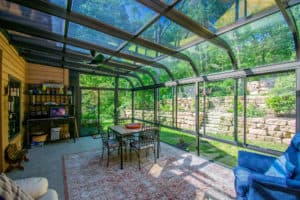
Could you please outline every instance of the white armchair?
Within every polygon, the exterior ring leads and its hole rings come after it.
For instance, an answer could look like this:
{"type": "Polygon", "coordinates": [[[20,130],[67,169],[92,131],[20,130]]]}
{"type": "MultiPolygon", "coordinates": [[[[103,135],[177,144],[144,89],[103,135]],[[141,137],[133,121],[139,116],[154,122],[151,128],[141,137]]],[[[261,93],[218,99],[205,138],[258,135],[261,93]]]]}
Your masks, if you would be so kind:
{"type": "Polygon", "coordinates": [[[9,199],[36,200],[58,200],[58,196],[56,191],[48,188],[48,181],[47,179],[42,177],[26,178],[13,181],[4,174],[0,174],[0,199],[9,199]]]}

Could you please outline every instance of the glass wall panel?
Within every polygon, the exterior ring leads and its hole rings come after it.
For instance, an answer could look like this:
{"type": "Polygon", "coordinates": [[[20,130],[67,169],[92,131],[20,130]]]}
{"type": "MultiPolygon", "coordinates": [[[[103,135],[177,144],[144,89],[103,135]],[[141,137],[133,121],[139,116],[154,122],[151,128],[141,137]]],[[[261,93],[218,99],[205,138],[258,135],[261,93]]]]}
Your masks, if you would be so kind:
{"type": "Polygon", "coordinates": [[[80,74],[80,86],[83,87],[101,87],[110,88],[114,88],[115,84],[115,78],[113,77],[99,76],[84,74],[80,74]]]}
{"type": "Polygon", "coordinates": [[[82,14],[87,16],[92,17],[107,24],[111,25],[124,30],[128,32],[134,33],[138,31],[141,27],[148,23],[156,14],[155,12],[141,4],[133,0],[118,0],[110,1],[102,0],[98,1],[86,0],[73,0],[72,11],[78,12],[82,14]]]}
{"type": "Polygon", "coordinates": [[[277,13],[259,20],[247,25],[241,27],[237,29],[224,34],[220,37],[227,41],[232,48],[237,60],[238,66],[241,68],[250,68],[258,66],[294,60],[295,58],[295,53],[293,39],[291,32],[288,27],[281,13],[277,13]]]}
{"type": "Polygon", "coordinates": [[[145,59],[153,59],[158,57],[162,55],[160,52],[154,50],[138,45],[132,43],[128,43],[124,49],[123,48],[122,52],[125,53],[135,56],[145,59]]]}
{"type": "Polygon", "coordinates": [[[183,129],[188,130],[195,131],[195,86],[196,85],[192,84],[190,85],[186,85],[178,86],[178,90],[177,107],[178,110],[177,115],[177,127],[183,129]]]}
{"type": "Polygon", "coordinates": [[[105,130],[108,126],[112,126],[114,121],[114,91],[108,91],[100,90],[100,123],[105,130]]]}
{"type": "Polygon", "coordinates": [[[13,21],[37,28],[46,31],[52,32],[63,35],[64,33],[65,20],[39,11],[13,3],[4,0],[0,0],[0,16],[4,16],[9,17],[11,21],[13,21]]]}
{"type": "Polygon", "coordinates": [[[173,87],[162,87],[164,88],[159,88],[159,100],[158,104],[159,106],[158,119],[160,123],[160,124],[164,125],[173,126],[174,122],[173,118],[174,118],[173,114],[174,106],[174,101],[173,97],[174,97],[173,91],[173,87]]]}
{"type": "Polygon", "coordinates": [[[293,17],[294,21],[295,20],[298,32],[299,35],[300,31],[300,6],[299,4],[295,6],[294,6],[290,9],[288,10],[291,10],[293,17]]]}
{"type": "Polygon", "coordinates": [[[183,53],[191,58],[197,67],[201,75],[204,74],[208,74],[216,72],[221,72],[232,69],[232,66],[231,61],[227,52],[223,49],[212,44],[208,42],[203,42],[199,44],[191,47],[187,49],[182,52],[183,53]]]}
{"type": "Polygon", "coordinates": [[[204,135],[204,129],[205,119],[204,108],[207,102],[206,95],[206,91],[204,85],[203,81],[202,83],[201,81],[199,84],[199,133],[203,135],[204,135]]]}
{"type": "Polygon", "coordinates": [[[235,11],[235,0],[219,1],[213,1],[201,0],[195,1],[185,0],[180,2],[180,3],[176,5],[176,9],[177,9],[183,13],[207,28],[213,32],[216,32],[218,28],[222,27],[226,25],[231,24],[235,21],[235,13],[230,12],[231,10],[235,11]]]}
{"type": "Polygon", "coordinates": [[[237,138],[238,142],[243,143],[244,143],[244,130],[246,126],[246,125],[244,122],[245,102],[244,93],[246,92],[245,89],[246,79],[238,79],[238,99],[237,104],[238,122],[238,133],[237,138]]]}
{"type": "Polygon", "coordinates": [[[103,33],[87,27],[77,24],[70,22],[69,25],[68,33],[68,37],[69,37],[85,41],[93,44],[97,44],[97,45],[116,50],[124,41],[122,40],[103,33]]]}
{"type": "Polygon", "coordinates": [[[142,69],[149,71],[155,78],[156,76],[157,81],[159,81],[159,83],[163,83],[171,80],[167,72],[166,71],[166,70],[160,68],[156,68],[151,66],[143,66],[142,69]]]}
{"type": "Polygon", "coordinates": [[[256,13],[264,11],[273,7],[277,5],[276,4],[275,0],[267,0],[259,1],[259,2],[256,0],[247,0],[247,12],[248,16],[253,14],[257,14],[256,13]]]}
{"type": "Polygon", "coordinates": [[[175,79],[181,79],[190,77],[194,77],[195,75],[191,65],[188,62],[172,57],[169,56],[165,58],[158,62],[164,65],[170,70],[173,75],[175,79]]]}
{"type": "Polygon", "coordinates": [[[206,91],[205,89],[206,97],[206,110],[205,121],[206,135],[212,136],[218,138],[229,140],[233,140],[234,130],[234,79],[229,79],[227,80],[219,81],[206,83],[206,91]]]}
{"type": "Polygon", "coordinates": [[[98,94],[98,90],[88,90],[82,89],[81,92],[81,125],[80,136],[86,136],[93,135],[97,134],[97,126],[100,121],[99,105],[98,100],[99,99],[98,94]]]}
{"type": "Polygon", "coordinates": [[[273,74],[248,78],[247,83],[247,143],[250,144],[276,150],[285,151],[290,141],[291,137],[295,134],[295,127],[296,91],[296,78],[294,72],[287,73],[273,74]]]}
{"type": "Polygon", "coordinates": [[[154,90],[152,89],[148,90],[139,90],[135,92],[134,106],[135,110],[134,109],[135,118],[149,121],[153,122],[154,120],[154,90]]]}
{"type": "Polygon", "coordinates": [[[199,37],[184,28],[173,22],[165,17],[161,17],[157,22],[150,26],[147,30],[142,33],[141,37],[143,38],[159,44],[164,45],[171,48],[176,48],[176,49],[188,44],[198,39],[199,39],[199,37]]]}
{"type": "Polygon", "coordinates": [[[127,91],[119,90],[119,96],[118,94],[119,100],[118,106],[119,104],[118,111],[118,117],[121,118],[126,118],[131,119],[132,117],[132,91],[127,91]]]}

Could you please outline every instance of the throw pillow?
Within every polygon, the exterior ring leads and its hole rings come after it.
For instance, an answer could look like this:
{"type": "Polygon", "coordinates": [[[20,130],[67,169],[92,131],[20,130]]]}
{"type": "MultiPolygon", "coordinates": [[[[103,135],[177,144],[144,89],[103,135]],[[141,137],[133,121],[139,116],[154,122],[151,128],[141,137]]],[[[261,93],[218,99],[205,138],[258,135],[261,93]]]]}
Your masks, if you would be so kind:
{"type": "Polygon", "coordinates": [[[288,160],[285,154],[281,155],[283,156],[278,157],[270,167],[265,173],[265,175],[270,176],[285,178],[289,178],[293,175],[295,168],[295,166],[290,162],[288,160]]]}
{"type": "Polygon", "coordinates": [[[9,178],[3,173],[1,174],[0,175],[0,199],[6,199],[25,200],[33,200],[33,199],[30,195],[26,193],[19,187],[9,178]]]}

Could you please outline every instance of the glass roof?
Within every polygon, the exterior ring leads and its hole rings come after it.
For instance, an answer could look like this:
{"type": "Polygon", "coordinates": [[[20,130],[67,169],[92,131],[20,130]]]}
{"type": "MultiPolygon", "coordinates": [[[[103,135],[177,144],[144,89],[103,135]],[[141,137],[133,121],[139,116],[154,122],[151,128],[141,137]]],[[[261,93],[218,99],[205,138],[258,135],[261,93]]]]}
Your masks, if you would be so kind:
{"type": "Polygon", "coordinates": [[[17,41],[20,41],[25,42],[29,44],[33,44],[38,45],[45,47],[56,48],[62,51],[63,43],[52,41],[54,40],[49,40],[38,37],[33,36],[13,31],[8,31],[9,34],[13,36],[18,36],[17,41]]]}
{"type": "Polygon", "coordinates": [[[199,37],[194,34],[186,29],[175,23],[165,17],[160,17],[158,21],[149,27],[147,30],[142,33],[141,37],[148,40],[153,42],[159,44],[166,46],[170,48],[177,49],[194,41],[199,39],[199,37]]]}
{"type": "Polygon", "coordinates": [[[67,0],[48,0],[49,2],[57,5],[58,6],[65,8],[67,7],[67,0]]]}
{"type": "Polygon", "coordinates": [[[142,46],[131,43],[128,43],[124,49],[121,51],[124,53],[130,54],[141,58],[149,59],[153,59],[158,57],[162,55],[163,54],[159,52],[142,46]]]}
{"type": "Polygon", "coordinates": [[[65,20],[39,11],[35,10],[13,3],[4,0],[0,0],[0,16],[3,17],[9,17],[12,21],[21,23],[27,25],[32,26],[39,29],[59,34],[63,34],[64,32],[65,20]]]}
{"type": "Polygon", "coordinates": [[[221,38],[225,39],[229,44],[234,52],[240,68],[252,68],[252,67],[293,60],[295,59],[295,49],[293,41],[293,37],[291,32],[281,13],[277,13],[262,19],[241,27],[235,30],[229,32],[221,36],[221,38]]]}
{"type": "Polygon", "coordinates": [[[219,28],[232,23],[235,21],[235,14],[233,13],[229,13],[231,8],[231,7],[235,7],[235,4],[234,5],[235,0],[225,0],[227,1],[219,0],[212,1],[204,0],[184,0],[182,1],[176,5],[176,9],[188,16],[195,21],[204,26],[208,29],[213,32],[216,32],[219,28]]]}
{"type": "Polygon", "coordinates": [[[150,21],[156,13],[150,9],[139,3],[133,0],[116,0],[112,1],[102,0],[95,1],[77,0],[73,0],[72,11],[78,12],[87,16],[92,17],[111,25],[122,29],[128,32],[133,33],[137,32],[140,28],[150,21]],[[94,5],[97,4],[97,6],[94,5]]]}
{"type": "Polygon", "coordinates": [[[107,48],[116,50],[124,41],[120,39],[114,37],[84,26],[77,24],[73,23],[69,23],[68,36],[73,38],[85,41],[90,43],[99,45],[107,48]]]}
{"type": "Polygon", "coordinates": [[[90,51],[86,49],[81,48],[70,45],[66,45],[66,49],[69,50],[77,52],[84,54],[90,55],[90,51]]]}
{"type": "Polygon", "coordinates": [[[255,14],[262,11],[269,9],[274,6],[276,6],[276,4],[275,0],[262,0],[264,1],[256,0],[247,0],[247,12],[248,16],[251,15],[255,14]]]}
{"type": "MultiPolygon", "coordinates": [[[[104,72],[111,70],[125,76],[131,74],[142,79],[144,85],[153,85],[152,75],[160,83],[171,81],[168,72],[169,70],[176,80],[195,77],[194,66],[201,76],[233,70],[232,63],[228,53],[231,49],[240,69],[252,68],[260,66],[297,60],[294,41],[292,33],[285,19],[276,5],[276,1],[272,0],[261,1],[257,0],[184,0],[180,1],[170,0],[159,0],[170,6],[176,3],[174,9],[179,12],[172,12],[173,18],[165,13],[161,15],[135,0],[124,1],[120,0],[109,1],[103,0],[72,0],[71,15],[62,15],[52,10],[21,1],[17,4],[4,0],[0,0],[0,19],[4,21],[3,27],[8,27],[8,32],[11,44],[16,44],[22,54],[31,56],[36,55],[42,57],[48,56],[51,63],[58,59],[57,64],[62,63],[63,59],[69,62],[88,63],[92,59],[90,48],[97,46],[109,49],[110,55],[103,54],[107,62],[103,62],[98,68],[104,72]],[[214,42],[203,39],[184,27],[191,29],[187,26],[175,15],[180,12],[207,29],[218,38],[214,42]],[[94,20],[107,24],[103,33],[88,27],[94,20]],[[220,48],[223,39],[230,48],[226,49],[220,48]],[[148,71],[151,75],[133,70],[137,68],[148,71]],[[167,70],[150,66],[155,64],[165,66],[167,70]],[[139,40],[142,39],[148,40],[146,47],[139,40]],[[267,11],[272,8],[278,9],[271,14],[267,11]],[[67,33],[64,32],[66,23],[68,26],[67,33]],[[165,47],[171,50],[161,52],[165,47]],[[38,52],[39,45],[44,51],[38,52]],[[70,42],[69,38],[77,39],[70,42]],[[120,38],[130,38],[128,41],[120,38]],[[237,22],[236,26],[229,26],[237,22]],[[68,53],[64,57],[64,50],[68,53]],[[109,35],[110,29],[113,35],[109,35]],[[29,8],[20,5],[27,5],[29,8]],[[35,37],[30,35],[40,35],[35,37]],[[57,51],[57,55],[53,54],[57,51]]],[[[289,8],[299,29],[300,25],[300,6],[299,2],[289,0],[289,4],[296,4],[289,8]]],[[[48,2],[63,8],[67,14],[67,0],[48,0],[48,2]]],[[[137,78],[130,77],[136,88],[141,86],[137,78]]],[[[90,65],[96,68],[98,65],[90,65]]]]}
{"type": "Polygon", "coordinates": [[[199,44],[191,47],[183,51],[184,54],[191,58],[197,67],[201,75],[206,75],[210,73],[220,72],[230,70],[232,69],[232,65],[228,54],[224,49],[219,48],[216,46],[208,42],[203,42],[199,44]]]}
{"type": "Polygon", "coordinates": [[[166,66],[170,70],[173,75],[175,79],[181,79],[185,78],[194,77],[195,75],[191,65],[188,62],[172,57],[169,56],[165,58],[158,62],[166,66]]]}

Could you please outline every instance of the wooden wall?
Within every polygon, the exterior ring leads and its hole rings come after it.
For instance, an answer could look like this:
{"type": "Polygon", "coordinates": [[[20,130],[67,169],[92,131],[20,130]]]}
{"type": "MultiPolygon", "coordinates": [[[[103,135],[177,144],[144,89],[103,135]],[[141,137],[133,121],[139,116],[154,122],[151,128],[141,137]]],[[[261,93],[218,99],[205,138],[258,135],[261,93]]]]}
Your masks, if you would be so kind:
{"type": "Polygon", "coordinates": [[[5,162],[4,155],[4,151],[6,147],[9,143],[16,143],[20,148],[23,143],[23,137],[25,132],[25,128],[22,124],[24,119],[24,115],[26,108],[26,85],[29,83],[38,84],[46,82],[53,81],[63,83],[66,85],[69,85],[69,71],[66,69],[58,68],[30,63],[26,63],[24,59],[18,55],[17,51],[9,43],[5,36],[0,32],[0,75],[1,79],[0,84],[1,91],[0,92],[0,151],[0,172],[3,172],[9,166],[5,162]],[[21,133],[14,138],[9,142],[8,135],[8,97],[5,93],[5,88],[8,84],[8,76],[12,76],[21,81],[22,88],[21,89],[22,96],[21,97],[21,133]]]}
{"type": "Polygon", "coordinates": [[[62,83],[65,85],[69,85],[69,73],[68,69],[59,68],[55,67],[51,67],[37,64],[29,63],[28,62],[26,69],[26,81],[27,83],[38,84],[54,81],[55,82],[62,83]]]}
{"type": "Polygon", "coordinates": [[[4,159],[4,151],[6,147],[10,142],[14,142],[19,146],[21,146],[23,141],[24,127],[25,126],[21,125],[20,133],[9,142],[8,135],[8,96],[5,92],[5,88],[8,84],[9,76],[12,76],[17,79],[21,81],[21,122],[24,118],[25,98],[24,92],[26,84],[24,79],[26,79],[25,74],[26,63],[24,59],[20,57],[15,49],[10,45],[9,45],[8,41],[2,33],[0,33],[0,54],[2,55],[0,59],[0,66],[1,86],[0,103],[1,101],[0,109],[1,113],[0,126],[0,153],[1,151],[0,160],[0,171],[4,171],[7,166],[4,159]]]}

